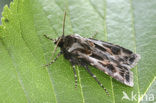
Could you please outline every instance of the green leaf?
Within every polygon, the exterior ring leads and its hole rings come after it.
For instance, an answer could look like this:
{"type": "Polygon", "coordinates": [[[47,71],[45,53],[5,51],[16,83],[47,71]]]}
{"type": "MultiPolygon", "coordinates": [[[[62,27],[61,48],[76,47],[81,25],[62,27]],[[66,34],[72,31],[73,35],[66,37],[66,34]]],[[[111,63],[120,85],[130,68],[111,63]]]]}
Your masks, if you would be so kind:
{"type": "MultiPolygon", "coordinates": [[[[156,16],[156,1],[152,0],[109,0],[36,0],[14,0],[10,5],[9,9],[6,5],[4,8],[2,22],[0,29],[0,103],[23,103],[27,102],[42,103],[119,103],[121,102],[126,103],[153,102],[151,95],[156,95],[156,87],[155,89],[156,81],[156,70],[155,72],[156,64],[155,65],[156,59],[154,56],[156,55],[156,24],[155,20],[156,16]],[[50,41],[42,36],[45,34],[52,38],[56,38],[62,35],[62,23],[65,9],[67,11],[67,15],[65,33],[67,35],[77,33],[85,37],[91,37],[96,32],[98,32],[96,39],[103,40],[120,45],[133,51],[141,55],[141,59],[138,65],[132,69],[134,77],[134,87],[132,88],[118,82],[97,69],[92,67],[91,70],[103,84],[110,94],[108,97],[105,92],[87,72],[81,67],[76,68],[78,75],[78,88],[74,87],[74,76],[71,64],[61,56],[54,64],[46,68],[43,66],[51,61],[51,56],[55,45],[50,41]],[[124,94],[125,92],[130,99],[122,99],[124,94]],[[136,98],[130,97],[134,94],[136,98]]],[[[56,54],[58,53],[59,49],[56,54]]]]}

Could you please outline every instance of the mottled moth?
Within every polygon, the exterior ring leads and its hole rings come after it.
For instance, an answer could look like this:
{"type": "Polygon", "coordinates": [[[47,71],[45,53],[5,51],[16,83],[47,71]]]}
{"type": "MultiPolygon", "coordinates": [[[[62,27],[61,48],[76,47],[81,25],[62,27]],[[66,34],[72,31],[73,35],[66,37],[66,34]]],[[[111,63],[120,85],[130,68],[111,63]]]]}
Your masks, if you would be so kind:
{"type": "Polygon", "coordinates": [[[60,51],[54,60],[52,60],[49,64],[45,65],[48,66],[57,60],[58,57],[62,54],[63,54],[64,58],[68,60],[70,60],[69,61],[73,67],[73,69],[75,77],[75,88],[77,85],[77,76],[75,68],[75,65],[78,65],[84,67],[87,71],[96,81],[106,92],[108,94],[109,94],[102,84],[101,83],[91,71],[90,72],[89,66],[92,66],[102,71],[113,78],[122,83],[128,86],[133,86],[133,73],[129,70],[135,66],[140,58],[139,54],[136,54],[129,50],[120,46],[109,43],[104,41],[98,40],[91,38],[86,38],[81,36],[77,34],[69,35],[65,36],[64,33],[65,23],[66,13],[64,14],[63,27],[63,34],[58,39],[54,40],[50,38],[45,35],[44,36],[48,39],[52,40],[56,46],[54,52],[55,52],[57,47],[60,47],[60,51]]]}

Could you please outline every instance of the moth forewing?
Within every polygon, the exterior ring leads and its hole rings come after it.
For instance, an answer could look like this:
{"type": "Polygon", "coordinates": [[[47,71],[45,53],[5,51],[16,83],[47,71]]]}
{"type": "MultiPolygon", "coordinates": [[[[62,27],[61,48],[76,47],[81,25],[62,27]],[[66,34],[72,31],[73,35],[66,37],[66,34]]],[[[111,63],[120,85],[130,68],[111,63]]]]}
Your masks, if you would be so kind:
{"type": "Polygon", "coordinates": [[[71,54],[73,52],[74,54],[74,49],[78,52],[79,58],[83,59],[89,65],[91,65],[97,68],[102,71],[108,75],[109,75],[120,82],[132,87],[133,85],[133,73],[129,70],[131,69],[131,65],[134,65],[134,61],[136,65],[136,60],[138,61],[140,57],[136,54],[133,53],[129,50],[124,48],[117,45],[113,45],[113,44],[101,41],[81,37],[81,36],[77,34],[75,35],[71,35],[72,37],[78,39],[76,40],[81,42],[79,43],[81,44],[75,43],[74,42],[70,49],[71,54]],[[128,62],[132,57],[134,60],[130,62],[128,62]],[[74,45],[75,44],[77,45],[74,45]],[[115,50],[116,49],[118,50],[115,50]],[[89,51],[91,52],[88,52],[89,51]]]}

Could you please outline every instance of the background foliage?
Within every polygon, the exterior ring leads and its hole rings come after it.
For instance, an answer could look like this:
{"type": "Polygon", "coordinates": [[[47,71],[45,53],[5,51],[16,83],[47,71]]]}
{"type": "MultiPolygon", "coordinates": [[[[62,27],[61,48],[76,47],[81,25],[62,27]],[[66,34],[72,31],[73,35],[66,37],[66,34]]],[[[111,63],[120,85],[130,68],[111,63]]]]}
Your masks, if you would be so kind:
{"type": "Polygon", "coordinates": [[[155,22],[156,14],[156,1],[152,0],[15,0],[10,4],[10,8],[7,6],[4,7],[2,22],[0,29],[0,103],[23,103],[27,102],[42,103],[94,103],[117,103],[121,102],[126,103],[131,102],[151,102],[146,100],[146,95],[156,95],[156,76],[156,57],[155,59],[156,51],[156,20],[155,22]],[[45,34],[52,38],[56,38],[62,34],[62,25],[64,10],[67,10],[67,16],[65,34],[67,35],[77,33],[85,37],[91,37],[96,31],[98,32],[97,39],[108,41],[122,46],[140,54],[142,58],[139,63],[138,66],[132,69],[134,76],[134,88],[128,87],[116,81],[95,68],[91,68],[92,72],[97,76],[107,89],[111,96],[107,96],[105,92],[83,68],[77,66],[77,71],[79,79],[78,84],[78,88],[74,89],[74,76],[71,65],[62,56],[52,65],[45,69],[43,65],[48,63],[52,59],[50,58],[54,47],[53,43],[42,36],[45,34]],[[130,100],[124,99],[122,101],[123,91],[130,97],[130,100]],[[131,93],[136,94],[136,100],[131,100],[131,93]]]}

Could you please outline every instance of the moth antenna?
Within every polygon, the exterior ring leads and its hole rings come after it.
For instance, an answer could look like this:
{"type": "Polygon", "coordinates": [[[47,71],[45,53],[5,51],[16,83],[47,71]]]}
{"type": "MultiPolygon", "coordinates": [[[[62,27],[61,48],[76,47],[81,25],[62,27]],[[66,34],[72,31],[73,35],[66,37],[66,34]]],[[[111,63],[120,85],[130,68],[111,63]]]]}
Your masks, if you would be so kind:
{"type": "Polygon", "coordinates": [[[52,54],[52,59],[54,55],[54,53],[55,53],[59,43],[62,38],[63,36],[64,38],[64,34],[65,22],[66,16],[66,12],[65,10],[64,14],[63,27],[63,32],[62,37],[59,38],[54,49],[54,50],[52,54]]]}
{"type": "Polygon", "coordinates": [[[64,34],[65,30],[64,32],[65,27],[65,23],[66,15],[66,10],[64,13],[63,26],[63,32],[62,37],[64,37],[64,34]]]}

